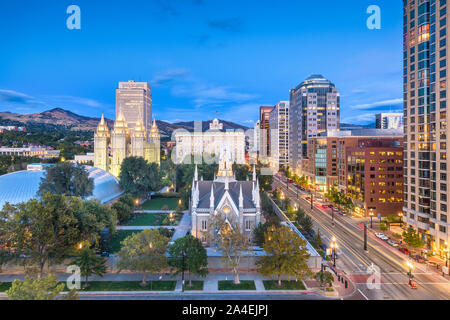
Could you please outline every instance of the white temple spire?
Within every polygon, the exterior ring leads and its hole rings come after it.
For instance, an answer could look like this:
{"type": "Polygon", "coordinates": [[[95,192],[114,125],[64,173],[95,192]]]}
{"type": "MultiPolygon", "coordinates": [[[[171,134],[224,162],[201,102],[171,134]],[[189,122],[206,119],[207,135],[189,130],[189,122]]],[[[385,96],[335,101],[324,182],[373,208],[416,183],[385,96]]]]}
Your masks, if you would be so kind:
{"type": "Polygon", "coordinates": [[[225,190],[229,190],[229,183],[227,175],[225,178],[225,190]]]}
{"type": "Polygon", "coordinates": [[[214,194],[214,185],[212,182],[211,187],[210,202],[210,208],[214,208],[214,201],[215,203],[214,194]]]}
{"type": "Polygon", "coordinates": [[[242,188],[242,184],[240,184],[240,188],[239,199],[239,208],[243,208],[243,195],[242,188]]]}
{"type": "Polygon", "coordinates": [[[256,167],[257,166],[253,165],[253,181],[256,181],[256,167]]]}
{"type": "Polygon", "coordinates": [[[197,163],[195,166],[194,177],[194,181],[198,181],[198,172],[197,163]]]}

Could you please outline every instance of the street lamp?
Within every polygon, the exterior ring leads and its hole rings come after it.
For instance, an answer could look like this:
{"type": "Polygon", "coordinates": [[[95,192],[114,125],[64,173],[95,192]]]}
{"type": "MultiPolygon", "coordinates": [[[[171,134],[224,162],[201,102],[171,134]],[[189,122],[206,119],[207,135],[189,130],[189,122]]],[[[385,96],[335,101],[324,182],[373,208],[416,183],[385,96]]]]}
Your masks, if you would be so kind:
{"type": "Polygon", "coordinates": [[[333,236],[332,241],[331,245],[330,245],[333,251],[333,266],[336,267],[336,250],[338,247],[338,246],[336,242],[336,238],[334,237],[333,236]]]}
{"type": "Polygon", "coordinates": [[[407,275],[409,276],[409,284],[410,286],[413,278],[412,271],[414,267],[413,265],[409,260],[406,264],[408,268],[408,271],[407,275]]]}
{"type": "Polygon", "coordinates": [[[373,211],[371,208],[369,212],[370,220],[370,228],[373,229],[373,214],[374,216],[373,211]]]}
{"type": "Polygon", "coordinates": [[[449,247],[447,242],[445,242],[445,248],[443,250],[445,253],[445,257],[446,267],[448,267],[449,257],[449,247]]]}

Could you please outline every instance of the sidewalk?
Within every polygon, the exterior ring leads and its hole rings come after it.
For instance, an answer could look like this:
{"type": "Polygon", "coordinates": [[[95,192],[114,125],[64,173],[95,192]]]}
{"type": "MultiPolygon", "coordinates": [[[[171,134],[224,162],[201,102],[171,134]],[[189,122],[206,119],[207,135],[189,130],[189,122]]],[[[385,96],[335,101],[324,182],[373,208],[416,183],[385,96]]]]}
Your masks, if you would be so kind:
{"type": "MultiPolygon", "coordinates": [[[[229,273],[210,273],[204,278],[192,276],[192,280],[197,280],[204,281],[203,290],[192,291],[186,286],[189,281],[189,274],[185,275],[185,292],[208,293],[234,293],[238,292],[259,293],[263,293],[268,292],[273,293],[320,294],[318,290],[308,287],[307,282],[309,283],[309,281],[303,281],[307,290],[266,290],[263,283],[263,280],[275,280],[255,273],[249,274],[250,273],[240,274],[240,280],[254,280],[255,284],[256,290],[218,290],[218,282],[222,280],[227,280],[232,281],[234,278],[233,274],[229,273]]],[[[155,294],[159,293],[172,294],[176,294],[181,292],[182,284],[180,275],[175,278],[168,274],[154,274],[150,275],[147,275],[147,281],[176,281],[175,291],[142,291],[102,292],[102,294],[115,294],[119,293],[128,294],[136,293],[141,294],[148,293],[155,294]]],[[[100,281],[142,281],[142,274],[127,273],[115,274],[108,273],[103,276],[104,277],[93,276],[89,278],[89,282],[100,281]]],[[[24,280],[24,275],[0,275],[0,282],[11,282],[16,279],[24,280]]],[[[69,276],[68,274],[58,274],[58,281],[66,281],[69,276]]],[[[93,294],[100,294],[100,292],[80,292],[80,294],[86,295],[93,294]]],[[[0,296],[5,296],[1,292],[0,296]]],[[[287,280],[285,277],[283,280],[287,280]]],[[[82,281],[84,280],[82,276],[82,281]]]]}

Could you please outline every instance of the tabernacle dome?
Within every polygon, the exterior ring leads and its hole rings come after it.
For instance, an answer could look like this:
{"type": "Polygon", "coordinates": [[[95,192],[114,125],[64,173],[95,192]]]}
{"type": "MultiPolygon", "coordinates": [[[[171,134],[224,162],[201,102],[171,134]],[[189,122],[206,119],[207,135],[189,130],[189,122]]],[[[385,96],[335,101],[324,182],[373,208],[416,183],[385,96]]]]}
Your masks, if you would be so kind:
{"type": "MultiPolygon", "coordinates": [[[[37,198],[37,193],[39,189],[41,178],[46,175],[45,164],[29,164],[27,170],[10,173],[0,176],[0,210],[8,202],[11,204],[16,204],[27,201],[33,198],[37,198]]],[[[111,174],[103,170],[89,166],[85,166],[85,169],[88,173],[90,178],[94,179],[94,186],[93,195],[87,198],[91,199],[95,198],[102,203],[106,203],[115,199],[123,193],[119,186],[118,180],[111,174]]]]}

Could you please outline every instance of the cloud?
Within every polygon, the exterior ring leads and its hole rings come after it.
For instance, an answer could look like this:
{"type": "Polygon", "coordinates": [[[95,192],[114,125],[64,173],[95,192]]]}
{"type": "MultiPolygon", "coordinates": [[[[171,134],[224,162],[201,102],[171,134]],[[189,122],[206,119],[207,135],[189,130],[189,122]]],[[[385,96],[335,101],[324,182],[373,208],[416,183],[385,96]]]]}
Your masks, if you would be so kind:
{"type": "Polygon", "coordinates": [[[195,106],[199,108],[204,106],[215,107],[221,106],[225,103],[240,103],[254,99],[258,97],[257,95],[234,91],[233,88],[225,86],[216,86],[209,84],[193,84],[189,85],[177,86],[172,89],[172,94],[179,97],[186,96],[191,98],[195,106]]]}
{"type": "Polygon", "coordinates": [[[25,104],[40,102],[35,99],[35,98],[20,92],[15,91],[11,90],[6,90],[0,89],[0,101],[12,103],[25,104]]]}
{"type": "Polygon", "coordinates": [[[102,108],[103,104],[93,99],[80,97],[61,95],[52,95],[48,96],[44,96],[44,99],[48,100],[54,104],[58,105],[60,104],[73,105],[77,105],[86,106],[94,108],[102,108]]]}
{"type": "Polygon", "coordinates": [[[208,26],[213,29],[220,30],[226,32],[235,33],[242,32],[243,30],[243,20],[240,18],[228,18],[224,19],[218,19],[209,21],[208,26]]]}
{"type": "Polygon", "coordinates": [[[157,86],[163,86],[178,80],[182,79],[188,75],[188,70],[184,69],[176,69],[172,70],[169,70],[162,72],[156,74],[154,78],[150,82],[152,85],[157,86]]]}
{"type": "Polygon", "coordinates": [[[398,107],[398,106],[403,104],[403,100],[404,99],[400,98],[399,99],[395,99],[385,100],[374,102],[373,103],[361,104],[349,107],[349,109],[356,110],[364,110],[379,109],[379,107],[385,107],[389,106],[394,107],[392,106],[398,107]]]}
{"type": "Polygon", "coordinates": [[[161,12],[162,13],[166,15],[172,16],[176,16],[180,14],[180,10],[178,8],[180,4],[190,4],[198,6],[205,4],[203,0],[154,0],[154,2],[161,12]]]}

